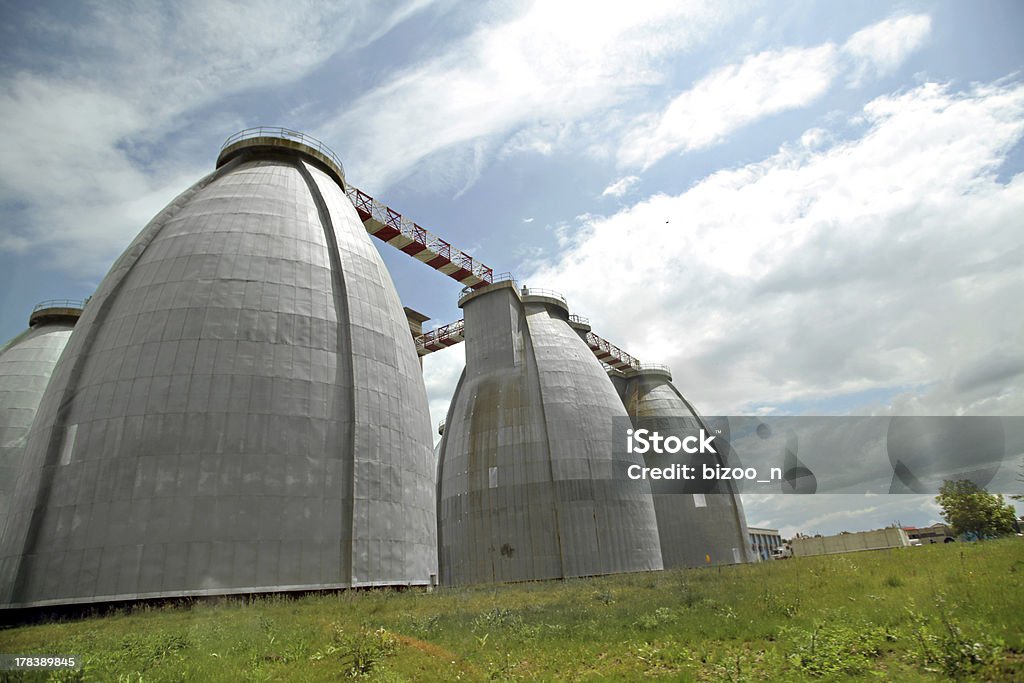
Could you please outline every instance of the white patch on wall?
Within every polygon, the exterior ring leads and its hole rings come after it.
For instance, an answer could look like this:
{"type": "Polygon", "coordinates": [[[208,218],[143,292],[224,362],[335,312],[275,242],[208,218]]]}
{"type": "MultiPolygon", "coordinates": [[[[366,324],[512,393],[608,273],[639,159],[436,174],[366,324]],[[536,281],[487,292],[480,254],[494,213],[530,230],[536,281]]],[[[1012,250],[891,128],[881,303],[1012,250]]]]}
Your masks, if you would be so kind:
{"type": "Polygon", "coordinates": [[[489,488],[493,489],[497,487],[498,471],[498,467],[494,466],[489,468],[488,472],[489,480],[489,488]]]}
{"type": "Polygon", "coordinates": [[[705,494],[699,493],[693,494],[694,505],[699,508],[707,506],[706,501],[705,494]]]}
{"type": "Polygon", "coordinates": [[[77,423],[66,428],[63,441],[61,448],[61,457],[60,461],[61,465],[66,465],[70,464],[75,442],[77,431],[77,423]]]}

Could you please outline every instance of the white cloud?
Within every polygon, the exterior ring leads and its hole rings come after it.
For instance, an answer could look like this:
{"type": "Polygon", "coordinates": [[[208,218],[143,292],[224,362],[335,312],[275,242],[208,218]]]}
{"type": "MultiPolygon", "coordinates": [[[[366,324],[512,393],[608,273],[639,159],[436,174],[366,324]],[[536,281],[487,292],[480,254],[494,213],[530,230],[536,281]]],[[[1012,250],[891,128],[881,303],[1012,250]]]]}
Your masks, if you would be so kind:
{"type": "Polygon", "coordinates": [[[769,51],[748,57],[742,63],[719,68],[695,83],[692,88],[678,95],[661,114],[647,117],[625,135],[617,157],[621,165],[645,169],[671,152],[692,150],[720,143],[730,132],[770,114],[805,106],[817,99],[827,91],[838,69],[836,48],[831,43],[813,48],[790,48],[780,51],[769,51]]]}
{"type": "Polygon", "coordinates": [[[40,247],[54,250],[54,264],[71,273],[97,275],[105,271],[115,255],[172,197],[207,172],[207,168],[179,168],[151,175],[141,164],[133,160],[127,140],[146,129],[147,114],[141,106],[116,94],[94,90],[83,84],[42,79],[22,73],[9,78],[0,92],[0,116],[20,133],[9,140],[0,161],[0,198],[27,205],[21,221],[6,224],[2,248],[18,252],[40,247]]]}
{"type": "Polygon", "coordinates": [[[429,354],[423,358],[423,371],[427,392],[432,424],[435,429],[435,443],[439,438],[436,431],[437,425],[446,418],[448,408],[460,376],[465,365],[464,344],[458,344],[449,348],[429,354]]]}
{"type": "MultiPolygon", "coordinates": [[[[81,64],[81,72],[102,70],[104,80],[93,83],[96,88],[111,87],[134,100],[149,95],[152,113],[168,117],[206,102],[255,87],[265,88],[298,80],[337,51],[356,49],[376,39],[426,4],[421,0],[388,3],[382,8],[370,2],[348,3],[343,7],[306,0],[296,0],[284,6],[272,0],[237,1],[188,0],[172,3],[151,3],[123,6],[97,1],[89,3],[88,20],[59,23],[46,16],[50,29],[79,53],[92,56],[93,61],[81,64]]],[[[61,75],[82,75],[61,69],[61,75]]]]}
{"type": "Polygon", "coordinates": [[[602,191],[601,196],[622,197],[633,188],[640,179],[638,176],[632,175],[622,178],[610,184],[602,191]]]}
{"type": "MultiPolygon", "coordinates": [[[[926,526],[942,521],[941,512],[933,494],[888,494],[874,495],[834,494],[790,495],[777,493],[773,494],[741,494],[748,525],[778,528],[784,538],[790,538],[798,532],[810,535],[818,533],[827,535],[847,531],[871,530],[898,523],[902,526],[926,526]]],[[[994,493],[1019,491],[1018,476],[1022,460],[1018,457],[1005,459],[994,478],[985,488],[994,493]]],[[[1024,510],[1024,505],[1017,503],[1018,510],[1024,510]]]]}
{"type": "Polygon", "coordinates": [[[888,75],[922,45],[930,30],[930,18],[926,15],[912,15],[881,21],[855,33],[840,50],[830,43],[804,48],[791,47],[748,56],[740,63],[717,68],[675,97],[662,112],[641,117],[623,137],[617,157],[621,166],[646,169],[670,153],[685,152],[718,144],[735,131],[767,116],[807,106],[823,96],[846,66],[843,56],[850,62],[851,82],[859,85],[871,75],[888,75]]]}
{"type": "Polygon", "coordinates": [[[872,25],[853,34],[842,47],[843,52],[854,59],[853,71],[849,78],[850,87],[858,87],[870,76],[887,76],[896,70],[911,53],[919,49],[928,37],[931,30],[931,18],[927,15],[909,15],[900,17],[894,17],[872,25]]]}
{"type": "Polygon", "coordinates": [[[734,10],[719,3],[665,1],[626,5],[578,2],[535,2],[520,16],[504,22],[486,24],[439,56],[395,75],[360,98],[335,119],[322,126],[322,137],[342,140],[351,160],[350,175],[363,185],[376,190],[409,174],[431,156],[482,138],[510,138],[506,152],[526,149],[544,154],[573,121],[605,111],[629,98],[638,88],[662,82],[663,74],[655,68],[666,55],[683,51],[707,38],[734,10]]]}
{"type": "Polygon", "coordinates": [[[936,381],[917,391],[900,392],[891,399],[887,407],[893,414],[908,415],[1024,415],[1024,383],[1021,376],[1024,371],[1024,359],[1019,350],[1018,339],[1011,339],[1009,344],[993,344],[983,353],[970,355],[944,373],[936,381]]]}
{"type": "MultiPolygon", "coordinates": [[[[991,84],[957,94],[933,82],[902,94],[877,98],[863,108],[860,137],[843,141],[837,132],[817,131],[807,137],[815,142],[789,145],[764,161],[713,173],[679,196],[657,195],[610,216],[583,218],[561,256],[528,276],[530,282],[565,292],[574,311],[590,317],[597,331],[646,361],[671,364],[678,384],[707,414],[740,413],[763,405],[891,387],[922,386],[991,372],[964,370],[998,350],[1024,347],[1020,234],[1024,231],[1024,173],[1000,183],[995,176],[1009,149],[1024,136],[1024,85],[991,84]]],[[[1019,374],[1009,385],[983,384],[980,396],[963,392],[946,409],[983,406],[1018,414],[1022,409],[1019,374]]]]}
{"type": "Polygon", "coordinates": [[[366,10],[371,4],[346,5],[344,12],[314,2],[294,2],[285,7],[269,2],[195,2],[164,5],[153,3],[125,7],[96,2],[82,9],[85,15],[65,22],[48,10],[26,10],[41,13],[30,26],[63,43],[65,51],[35,54],[19,67],[9,67],[0,79],[0,116],[17,135],[8,135],[0,162],[0,199],[25,208],[5,223],[0,249],[19,252],[37,248],[51,250],[55,267],[90,279],[102,274],[119,251],[169,200],[212,169],[210,146],[251,121],[222,110],[197,114],[222,99],[258,87],[277,86],[306,77],[337,50],[357,47],[419,8],[423,2],[404,3],[371,17],[366,10]],[[202,166],[191,160],[202,156],[202,166]]]}
{"type": "Polygon", "coordinates": [[[564,144],[573,131],[574,127],[573,123],[563,123],[542,121],[521,130],[512,135],[503,145],[498,155],[501,159],[524,153],[535,153],[544,156],[550,155],[558,147],[564,144]]]}
{"type": "Polygon", "coordinates": [[[780,494],[746,494],[742,496],[745,514],[749,525],[779,529],[783,538],[791,538],[797,533],[830,535],[845,531],[863,531],[886,527],[896,522],[902,525],[926,526],[941,520],[941,515],[932,495],[901,494],[881,496],[858,496],[842,494],[788,495],[780,494]]]}

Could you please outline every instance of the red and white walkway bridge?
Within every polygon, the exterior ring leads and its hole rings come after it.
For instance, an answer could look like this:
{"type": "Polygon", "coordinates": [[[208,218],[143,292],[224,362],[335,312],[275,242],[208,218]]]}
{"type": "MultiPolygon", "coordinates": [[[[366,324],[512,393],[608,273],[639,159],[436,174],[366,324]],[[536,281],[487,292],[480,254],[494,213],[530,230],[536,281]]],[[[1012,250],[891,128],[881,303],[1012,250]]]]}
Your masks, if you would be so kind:
{"type": "Polygon", "coordinates": [[[416,344],[417,352],[420,357],[439,351],[462,342],[465,338],[464,333],[464,320],[461,319],[413,338],[416,344]]]}
{"type": "Polygon", "coordinates": [[[369,234],[415,258],[466,286],[476,290],[492,283],[493,270],[429,231],[355,187],[347,186],[345,191],[369,234]]]}
{"type": "MultiPolygon", "coordinates": [[[[493,283],[495,279],[493,269],[485,265],[366,193],[348,184],[345,191],[369,234],[413,257],[471,289],[479,289],[493,283]]],[[[580,330],[588,346],[603,364],[620,372],[640,368],[641,364],[635,357],[589,330],[589,322],[578,316],[571,316],[573,324],[587,327],[580,330]]],[[[416,337],[417,352],[421,357],[464,341],[464,320],[458,320],[416,337]]]]}

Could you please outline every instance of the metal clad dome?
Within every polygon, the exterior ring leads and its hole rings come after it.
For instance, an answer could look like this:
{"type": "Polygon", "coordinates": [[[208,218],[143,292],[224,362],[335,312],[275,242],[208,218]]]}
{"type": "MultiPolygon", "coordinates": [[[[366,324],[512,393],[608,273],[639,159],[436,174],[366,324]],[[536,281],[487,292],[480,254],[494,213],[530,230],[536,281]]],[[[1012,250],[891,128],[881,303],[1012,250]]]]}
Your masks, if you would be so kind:
{"type": "Polygon", "coordinates": [[[35,307],[30,318],[30,328],[0,348],[0,532],[4,528],[22,464],[24,451],[34,418],[56,364],[67,343],[74,325],[82,310],[82,302],[61,301],[44,303],[35,307]]]}
{"type": "MultiPolygon", "coordinates": [[[[663,559],[665,568],[705,566],[709,564],[727,564],[755,561],[750,545],[741,499],[730,482],[720,482],[715,492],[702,495],[679,493],[653,495],[663,559]]],[[[703,421],[670,380],[667,370],[654,368],[633,374],[628,378],[614,378],[630,417],[644,418],[644,426],[666,435],[681,429],[688,433],[704,426],[703,421]]]]}
{"type": "Polygon", "coordinates": [[[619,399],[596,358],[569,325],[565,302],[520,295],[512,282],[501,282],[463,297],[467,364],[450,407],[442,440],[439,480],[441,583],[456,584],[572,577],[662,568],[654,511],[649,488],[613,481],[612,419],[628,419],[619,399]]]}
{"type": "Polygon", "coordinates": [[[232,149],[231,158],[178,197],[145,227],[101,283],[43,398],[12,518],[0,545],[0,605],[17,606],[168,596],[398,584],[427,584],[436,571],[436,527],[431,429],[424,386],[407,322],[391,279],[333,171],[316,154],[300,145],[232,149]]]}

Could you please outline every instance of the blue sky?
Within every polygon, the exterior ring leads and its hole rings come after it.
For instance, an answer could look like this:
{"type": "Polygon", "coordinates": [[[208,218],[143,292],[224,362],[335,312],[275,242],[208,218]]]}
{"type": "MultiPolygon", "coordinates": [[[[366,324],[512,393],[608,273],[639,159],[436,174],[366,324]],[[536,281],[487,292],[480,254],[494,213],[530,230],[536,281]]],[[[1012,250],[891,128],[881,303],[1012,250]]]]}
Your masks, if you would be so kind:
{"type": "MultiPolygon", "coordinates": [[[[1024,7],[1019,2],[491,3],[411,2],[305,3],[0,3],[0,113],[7,132],[0,162],[0,339],[20,333],[37,300],[87,297],[128,242],[170,199],[212,168],[220,143],[233,132],[254,125],[285,125],[321,138],[343,158],[350,182],[484,261],[530,285],[558,290],[600,333],[647,362],[668,363],[681,390],[706,414],[1024,414],[1024,41],[1024,7]]],[[[749,522],[817,532],[938,518],[930,501],[903,497],[872,503],[748,499],[749,522]]],[[[459,318],[457,284],[381,244],[403,301],[440,324],[459,318]]],[[[442,417],[463,361],[457,347],[428,357],[425,374],[434,418],[442,417]]],[[[1013,466],[998,479],[1012,488],[1013,466]]]]}

